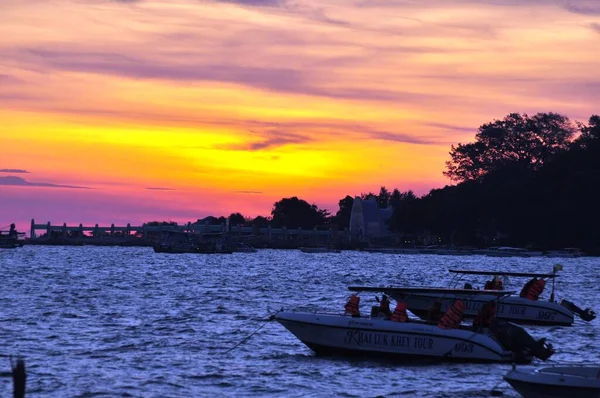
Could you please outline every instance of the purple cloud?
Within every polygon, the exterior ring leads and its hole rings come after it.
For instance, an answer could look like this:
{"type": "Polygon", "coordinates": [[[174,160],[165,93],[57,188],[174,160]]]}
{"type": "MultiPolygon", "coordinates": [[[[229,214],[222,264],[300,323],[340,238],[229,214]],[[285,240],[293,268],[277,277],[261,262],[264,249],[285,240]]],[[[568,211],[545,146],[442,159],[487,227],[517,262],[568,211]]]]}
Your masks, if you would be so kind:
{"type": "Polygon", "coordinates": [[[380,140],[398,142],[413,144],[424,145],[439,144],[436,140],[415,136],[408,134],[398,133],[394,133],[379,131],[368,131],[368,137],[372,139],[376,139],[380,140]]]}
{"type": "Polygon", "coordinates": [[[283,146],[290,144],[299,144],[311,141],[309,137],[298,134],[286,132],[277,129],[275,130],[269,130],[262,132],[251,131],[254,135],[258,135],[262,138],[260,141],[240,144],[230,144],[220,145],[218,149],[249,151],[258,151],[270,148],[283,146]]]}
{"type": "Polygon", "coordinates": [[[65,185],[50,183],[43,183],[29,182],[24,179],[20,177],[12,176],[5,176],[0,178],[0,185],[11,186],[34,187],[64,188],[79,189],[92,189],[88,187],[78,186],[65,185]]]}
{"type": "Polygon", "coordinates": [[[0,74],[0,82],[5,83],[21,83],[22,81],[22,80],[13,76],[5,74],[0,74]]]}
{"type": "Polygon", "coordinates": [[[199,65],[195,64],[167,64],[145,59],[111,53],[48,50],[44,49],[29,49],[13,55],[29,57],[32,61],[62,70],[123,76],[138,79],[157,79],[179,81],[214,81],[241,84],[269,91],[319,96],[331,98],[409,103],[430,101],[436,98],[449,98],[438,94],[424,94],[391,89],[343,88],[319,88],[319,82],[329,80],[324,76],[320,76],[320,68],[310,72],[306,69],[298,70],[290,68],[268,67],[252,67],[218,64],[199,65]]]}
{"type": "Polygon", "coordinates": [[[29,173],[29,171],[22,169],[12,169],[9,168],[5,169],[0,169],[0,172],[9,173],[29,173]]]}
{"type": "Polygon", "coordinates": [[[593,30],[599,33],[600,33],[600,23],[591,23],[590,26],[593,30]]]}
{"type": "Polygon", "coordinates": [[[460,126],[456,125],[441,123],[430,122],[428,123],[424,123],[424,125],[432,127],[440,128],[441,129],[454,131],[465,132],[475,132],[477,129],[477,127],[460,126]]]}
{"type": "Polygon", "coordinates": [[[172,188],[156,187],[149,187],[144,189],[147,189],[145,190],[162,191],[174,191],[176,190],[172,188]]]}
{"type": "Polygon", "coordinates": [[[573,13],[581,14],[586,15],[600,15],[600,5],[597,0],[591,0],[593,1],[585,0],[581,0],[577,1],[571,1],[567,3],[564,7],[569,11],[573,13]]]}
{"type": "Polygon", "coordinates": [[[232,3],[241,5],[254,6],[278,6],[284,4],[285,0],[215,0],[218,2],[228,3],[232,3]]]}

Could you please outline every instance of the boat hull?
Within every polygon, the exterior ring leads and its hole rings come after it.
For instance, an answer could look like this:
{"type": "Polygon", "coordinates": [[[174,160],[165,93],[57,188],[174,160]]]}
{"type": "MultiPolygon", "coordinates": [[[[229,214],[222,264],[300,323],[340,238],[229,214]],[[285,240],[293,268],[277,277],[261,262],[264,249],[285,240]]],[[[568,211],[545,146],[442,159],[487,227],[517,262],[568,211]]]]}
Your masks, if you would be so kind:
{"type": "MultiPolygon", "coordinates": [[[[497,319],[522,324],[556,326],[568,326],[574,323],[574,314],[568,309],[557,303],[546,301],[534,301],[514,296],[500,298],[496,314],[497,319]]],[[[411,312],[424,319],[427,317],[429,309],[435,301],[439,301],[443,304],[441,310],[443,314],[456,299],[461,299],[465,304],[465,317],[474,318],[486,302],[499,299],[495,296],[482,294],[475,296],[466,294],[438,293],[431,293],[416,293],[404,294],[400,293],[392,295],[393,299],[404,301],[411,312]]]]}
{"type": "Polygon", "coordinates": [[[318,355],[374,356],[380,358],[392,359],[403,362],[418,359],[430,361],[495,362],[531,362],[531,357],[519,358],[511,352],[506,350],[492,336],[463,329],[444,330],[434,325],[417,322],[393,322],[388,320],[372,318],[357,318],[348,316],[312,313],[290,312],[281,312],[276,315],[275,319],[318,355]]]}
{"type": "Polygon", "coordinates": [[[600,398],[600,367],[558,367],[556,368],[545,368],[531,372],[525,372],[521,370],[513,370],[504,376],[504,380],[508,382],[523,398],[540,398],[544,397],[557,398],[569,398],[573,397],[584,398],[600,398]]]}

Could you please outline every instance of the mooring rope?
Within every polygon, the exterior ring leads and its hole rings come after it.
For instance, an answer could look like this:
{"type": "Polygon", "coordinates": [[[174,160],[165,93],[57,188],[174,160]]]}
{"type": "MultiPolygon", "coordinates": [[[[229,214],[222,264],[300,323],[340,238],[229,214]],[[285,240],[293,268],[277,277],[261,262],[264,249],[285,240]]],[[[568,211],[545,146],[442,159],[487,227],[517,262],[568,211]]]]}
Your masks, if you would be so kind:
{"type": "Polygon", "coordinates": [[[282,311],[284,309],[281,309],[273,313],[266,319],[262,325],[248,336],[243,339],[238,343],[226,351],[224,354],[227,354],[246,342],[270,322],[274,320],[275,316],[277,313],[282,311]]]}

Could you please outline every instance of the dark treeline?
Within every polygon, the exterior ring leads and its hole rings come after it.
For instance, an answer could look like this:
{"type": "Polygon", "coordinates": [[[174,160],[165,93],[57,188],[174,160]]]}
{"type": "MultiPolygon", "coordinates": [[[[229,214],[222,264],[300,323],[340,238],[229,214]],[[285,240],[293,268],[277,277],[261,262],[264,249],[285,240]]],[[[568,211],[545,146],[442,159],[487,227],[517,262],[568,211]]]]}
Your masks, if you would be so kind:
{"type": "MultiPolygon", "coordinates": [[[[444,174],[457,184],[432,191],[419,198],[411,191],[389,190],[382,186],[378,192],[357,195],[364,199],[374,198],[382,208],[391,205],[394,211],[389,223],[390,229],[404,238],[400,241],[422,244],[425,237],[437,236],[440,242],[447,244],[482,246],[506,245],[545,249],[578,247],[590,252],[599,253],[600,247],[600,116],[592,116],[587,123],[573,122],[563,115],[552,113],[539,113],[532,116],[524,114],[512,114],[479,127],[474,142],[451,147],[450,157],[444,174]]],[[[328,226],[343,229],[349,226],[353,196],[347,195],[339,201],[339,208],[334,215],[297,197],[285,198],[275,203],[269,217],[244,218],[240,213],[231,214],[229,220],[232,225],[236,224],[296,228],[310,228],[328,226]]],[[[225,218],[210,217],[199,222],[223,223],[225,218]]]]}

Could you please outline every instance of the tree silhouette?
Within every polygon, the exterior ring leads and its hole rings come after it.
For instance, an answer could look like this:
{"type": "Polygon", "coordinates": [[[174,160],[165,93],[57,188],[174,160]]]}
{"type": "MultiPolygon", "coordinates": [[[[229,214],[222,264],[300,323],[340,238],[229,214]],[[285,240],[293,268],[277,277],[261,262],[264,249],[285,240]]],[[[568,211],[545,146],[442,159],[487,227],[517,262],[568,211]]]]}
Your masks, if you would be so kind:
{"type": "Polygon", "coordinates": [[[384,208],[388,207],[389,203],[390,203],[391,195],[389,191],[384,187],[386,186],[381,186],[380,190],[379,195],[376,196],[376,200],[379,208],[384,208]]]}
{"type": "Polygon", "coordinates": [[[576,130],[570,120],[565,116],[554,113],[539,113],[531,117],[526,114],[512,113],[501,120],[497,120],[480,126],[474,143],[460,144],[451,147],[451,160],[446,162],[447,170],[443,174],[455,181],[481,180],[483,176],[507,167],[516,170],[537,170],[554,155],[566,149],[576,130]]]}
{"type": "Polygon", "coordinates": [[[256,226],[261,228],[266,227],[269,225],[270,221],[269,219],[263,216],[257,216],[251,221],[251,225],[256,226]]]}
{"type": "Polygon", "coordinates": [[[352,207],[354,202],[354,198],[348,195],[342,199],[338,202],[339,208],[333,221],[337,224],[338,228],[344,229],[349,227],[350,220],[352,207]]]}
{"type": "Polygon", "coordinates": [[[592,115],[589,119],[588,125],[582,124],[580,122],[579,126],[581,133],[580,137],[577,139],[576,144],[580,146],[585,146],[589,144],[596,143],[600,142],[600,116],[596,115],[592,115]]]}
{"type": "Polygon", "coordinates": [[[233,225],[231,226],[238,225],[244,225],[246,221],[244,217],[241,213],[237,212],[229,215],[229,225],[233,225]]]}
{"type": "Polygon", "coordinates": [[[392,193],[390,199],[390,205],[394,208],[400,203],[401,199],[401,195],[400,191],[396,188],[395,188],[392,193]]]}
{"type": "Polygon", "coordinates": [[[272,225],[276,227],[281,227],[285,226],[289,228],[313,228],[317,225],[324,224],[328,215],[327,210],[319,210],[315,204],[311,205],[307,202],[296,197],[285,198],[275,203],[271,213],[272,215],[272,225]]]}
{"type": "Polygon", "coordinates": [[[404,192],[395,189],[392,195],[393,213],[390,223],[390,227],[394,230],[401,233],[410,234],[418,232],[424,224],[424,218],[421,210],[422,204],[416,196],[411,190],[404,192]]]}
{"type": "Polygon", "coordinates": [[[377,195],[372,192],[367,192],[369,193],[361,193],[360,197],[361,199],[362,200],[368,200],[373,199],[377,200],[377,195]]]}

